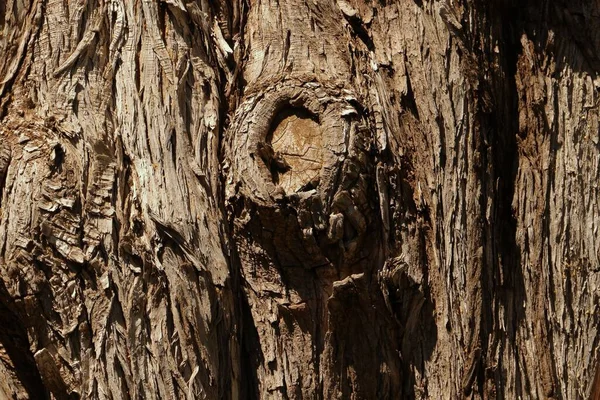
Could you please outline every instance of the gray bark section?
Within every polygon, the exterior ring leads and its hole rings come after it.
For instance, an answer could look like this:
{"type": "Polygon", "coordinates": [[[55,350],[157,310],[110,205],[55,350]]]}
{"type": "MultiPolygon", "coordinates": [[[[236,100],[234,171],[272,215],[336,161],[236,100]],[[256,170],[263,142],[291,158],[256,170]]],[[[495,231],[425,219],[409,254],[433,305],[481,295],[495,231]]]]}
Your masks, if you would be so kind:
{"type": "Polygon", "coordinates": [[[598,219],[599,124],[598,83],[600,36],[597,6],[583,2],[427,1],[370,2],[361,0],[313,1],[84,1],[7,0],[0,5],[0,105],[0,395],[11,398],[157,398],[351,398],[586,398],[600,394],[598,314],[600,278],[598,219]]]}

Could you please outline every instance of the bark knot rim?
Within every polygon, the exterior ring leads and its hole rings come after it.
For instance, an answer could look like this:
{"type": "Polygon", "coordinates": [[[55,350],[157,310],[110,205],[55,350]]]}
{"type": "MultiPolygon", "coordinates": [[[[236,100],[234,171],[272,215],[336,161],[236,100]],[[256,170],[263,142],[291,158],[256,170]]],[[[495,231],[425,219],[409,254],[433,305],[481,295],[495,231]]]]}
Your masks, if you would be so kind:
{"type": "Polygon", "coordinates": [[[350,91],[343,89],[340,85],[328,86],[315,82],[303,82],[285,81],[265,89],[261,92],[250,97],[238,106],[229,129],[228,137],[232,144],[230,153],[227,157],[231,168],[232,182],[240,182],[235,187],[229,186],[226,191],[229,198],[234,197],[239,190],[245,197],[261,205],[275,205],[290,196],[317,189],[325,201],[327,192],[337,178],[338,171],[348,154],[349,130],[350,121],[360,116],[355,107],[357,102],[356,97],[350,91]],[[323,153],[322,166],[317,178],[310,182],[306,182],[292,191],[284,189],[273,175],[272,167],[274,163],[283,171],[287,167],[283,161],[273,158],[275,152],[269,142],[280,116],[288,110],[300,110],[309,119],[317,124],[323,139],[320,149],[323,153]]]}

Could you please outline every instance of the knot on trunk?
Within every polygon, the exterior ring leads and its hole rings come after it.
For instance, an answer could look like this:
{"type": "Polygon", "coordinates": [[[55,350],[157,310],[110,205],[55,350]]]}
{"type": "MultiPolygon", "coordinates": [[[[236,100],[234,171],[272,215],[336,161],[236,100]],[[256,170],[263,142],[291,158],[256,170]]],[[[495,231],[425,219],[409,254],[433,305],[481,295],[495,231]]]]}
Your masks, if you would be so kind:
{"type": "Polygon", "coordinates": [[[361,113],[363,109],[352,93],[337,86],[328,86],[312,82],[298,84],[288,81],[268,88],[243,102],[238,108],[227,135],[229,142],[226,160],[228,164],[227,196],[236,225],[251,232],[253,238],[265,237],[259,247],[271,248],[282,266],[316,267],[331,264],[333,258],[346,261],[358,257],[375,205],[369,202],[368,195],[373,169],[369,154],[373,138],[361,113]]]}

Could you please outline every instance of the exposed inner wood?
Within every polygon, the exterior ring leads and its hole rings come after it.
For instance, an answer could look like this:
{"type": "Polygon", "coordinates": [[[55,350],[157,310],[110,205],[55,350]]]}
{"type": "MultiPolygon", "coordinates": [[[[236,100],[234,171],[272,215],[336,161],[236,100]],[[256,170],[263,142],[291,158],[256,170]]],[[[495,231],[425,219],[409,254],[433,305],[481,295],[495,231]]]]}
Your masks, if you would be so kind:
{"type": "Polygon", "coordinates": [[[310,184],[314,184],[318,179],[323,162],[322,157],[322,141],[323,133],[319,124],[311,114],[306,109],[290,107],[281,111],[273,122],[273,129],[267,138],[273,148],[275,157],[283,160],[290,166],[286,170],[278,171],[272,170],[274,181],[284,188],[287,193],[293,193],[310,184]]]}

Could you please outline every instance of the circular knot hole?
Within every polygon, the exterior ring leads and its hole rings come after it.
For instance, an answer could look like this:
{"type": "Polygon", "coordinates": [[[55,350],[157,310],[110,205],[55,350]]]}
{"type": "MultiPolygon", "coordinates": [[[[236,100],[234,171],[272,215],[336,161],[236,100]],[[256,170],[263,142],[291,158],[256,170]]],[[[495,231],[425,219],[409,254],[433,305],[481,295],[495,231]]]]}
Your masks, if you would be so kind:
{"type": "Polygon", "coordinates": [[[319,183],[320,171],[323,165],[323,133],[317,117],[305,108],[295,107],[283,108],[275,117],[266,139],[267,145],[272,148],[271,155],[263,158],[271,172],[274,183],[278,184],[288,193],[315,189],[319,183]]]}

